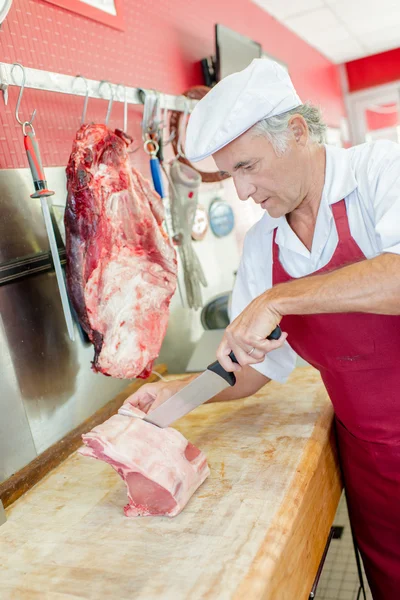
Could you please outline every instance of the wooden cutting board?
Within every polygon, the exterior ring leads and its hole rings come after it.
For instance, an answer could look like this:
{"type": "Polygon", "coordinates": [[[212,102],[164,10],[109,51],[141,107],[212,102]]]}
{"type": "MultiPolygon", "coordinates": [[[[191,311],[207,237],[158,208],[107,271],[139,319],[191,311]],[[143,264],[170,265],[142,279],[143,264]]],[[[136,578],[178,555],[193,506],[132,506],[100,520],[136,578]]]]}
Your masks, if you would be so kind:
{"type": "Polygon", "coordinates": [[[178,422],[175,427],[207,454],[212,474],[199,489],[181,514],[174,518],[126,518],[121,510],[127,498],[124,484],[109,465],[74,454],[8,509],[8,522],[0,528],[0,598],[6,600],[190,600],[307,600],[340,496],[341,484],[334,447],[332,425],[333,413],[318,373],[309,367],[296,369],[286,386],[271,383],[249,399],[204,405],[178,422]]]}

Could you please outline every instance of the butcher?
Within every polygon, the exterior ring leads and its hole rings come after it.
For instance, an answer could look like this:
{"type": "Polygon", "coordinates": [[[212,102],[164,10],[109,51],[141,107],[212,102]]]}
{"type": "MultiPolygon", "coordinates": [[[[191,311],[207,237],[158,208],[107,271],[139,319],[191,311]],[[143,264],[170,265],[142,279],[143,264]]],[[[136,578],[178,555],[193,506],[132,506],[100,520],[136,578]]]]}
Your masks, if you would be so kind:
{"type": "MultiPolygon", "coordinates": [[[[212,400],[225,400],[249,396],[271,380],[285,382],[296,363],[296,354],[318,369],[334,407],[339,452],[352,526],[362,557],[374,600],[392,600],[400,596],[400,577],[400,146],[389,141],[378,141],[345,149],[324,144],[326,129],[317,106],[302,103],[286,70],[274,61],[257,58],[244,70],[222,79],[195,107],[187,129],[186,156],[196,162],[212,155],[219,170],[232,176],[240,200],[254,202],[264,210],[261,218],[247,233],[232,298],[232,317],[216,355],[225,370],[236,372],[237,383],[212,400]],[[279,323],[283,333],[277,342],[266,339],[279,323]],[[229,352],[233,351],[240,365],[231,362],[229,352]]],[[[157,406],[186,384],[187,380],[146,384],[129,400],[147,411],[157,406]]]]}

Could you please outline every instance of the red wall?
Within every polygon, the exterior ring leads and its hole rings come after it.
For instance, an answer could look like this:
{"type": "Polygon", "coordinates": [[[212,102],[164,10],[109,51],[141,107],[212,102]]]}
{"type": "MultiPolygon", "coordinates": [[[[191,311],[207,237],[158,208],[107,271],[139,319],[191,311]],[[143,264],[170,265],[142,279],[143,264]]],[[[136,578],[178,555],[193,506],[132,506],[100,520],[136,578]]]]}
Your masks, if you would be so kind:
{"type": "Polygon", "coordinates": [[[377,112],[372,110],[366,109],[365,112],[365,116],[367,124],[367,130],[372,131],[385,128],[389,128],[396,127],[399,121],[399,117],[396,104],[383,104],[379,106],[383,109],[388,109],[393,112],[386,113],[382,112],[377,112]]]}
{"type": "MultiPolygon", "coordinates": [[[[73,75],[80,73],[94,79],[109,79],[114,83],[123,82],[128,85],[154,88],[168,93],[179,94],[192,85],[202,83],[199,59],[214,53],[214,23],[219,22],[262,43],[264,50],[286,62],[301,98],[321,105],[329,125],[338,126],[344,109],[337,67],[249,0],[123,0],[126,29],[121,32],[40,0],[14,0],[11,10],[0,32],[0,60],[9,63],[17,61],[26,66],[73,75]]],[[[66,165],[72,141],[79,122],[83,99],[26,89],[21,109],[25,119],[35,107],[38,111],[34,126],[41,145],[44,166],[66,165]]],[[[5,107],[0,97],[0,168],[27,167],[27,162],[22,146],[22,133],[14,118],[17,88],[10,88],[9,105],[5,107]]],[[[107,106],[105,101],[89,100],[88,120],[104,120],[107,106]]],[[[130,107],[128,132],[135,137],[139,136],[140,107],[130,107]]],[[[122,126],[122,104],[114,105],[110,123],[111,127],[122,126]]],[[[145,160],[140,152],[135,155],[135,163],[145,160]]]]}
{"type": "Polygon", "coordinates": [[[400,48],[360,59],[349,62],[346,65],[349,88],[349,92],[353,92],[367,88],[392,82],[400,79],[400,48]]]}

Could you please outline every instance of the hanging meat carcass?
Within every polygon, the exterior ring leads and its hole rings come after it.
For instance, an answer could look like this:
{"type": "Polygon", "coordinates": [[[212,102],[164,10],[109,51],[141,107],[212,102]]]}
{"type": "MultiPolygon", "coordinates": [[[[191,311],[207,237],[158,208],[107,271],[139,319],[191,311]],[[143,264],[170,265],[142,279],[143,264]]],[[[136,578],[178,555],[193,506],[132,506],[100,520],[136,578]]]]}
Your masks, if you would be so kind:
{"type": "Polygon", "coordinates": [[[153,362],[158,355],[167,327],[170,300],[175,290],[177,278],[177,264],[175,251],[162,227],[164,216],[162,200],[140,173],[130,166],[128,150],[132,140],[121,131],[112,132],[104,125],[83,125],[77,133],[67,170],[68,195],[65,215],[68,291],[80,323],[94,345],[95,351],[93,370],[118,378],[147,377],[151,371],[153,362]]]}

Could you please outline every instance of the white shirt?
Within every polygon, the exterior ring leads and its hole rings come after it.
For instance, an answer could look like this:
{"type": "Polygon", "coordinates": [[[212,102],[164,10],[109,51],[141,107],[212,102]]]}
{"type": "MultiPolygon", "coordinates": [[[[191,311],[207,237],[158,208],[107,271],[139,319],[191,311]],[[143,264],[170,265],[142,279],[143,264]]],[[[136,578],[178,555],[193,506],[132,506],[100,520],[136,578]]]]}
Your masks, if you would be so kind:
{"type": "MultiPolygon", "coordinates": [[[[400,145],[390,141],[379,141],[346,149],[326,145],[326,166],[325,181],[312,244],[311,253],[303,244],[290,227],[285,217],[274,219],[266,213],[249,231],[245,238],[243,252],[232,296],[231,313],[232,320],[238,316],[251,301],[272,286],[272,252],[273,230],[277,228],[276,241],[279,246],[280,260],[286,271],[294,278],[308,275],[324,267],[331,259],[337,246],[338,236],[330,205],[344,199],[351,233],[366,258],[372,258],[384,252],[400,254],[400,145]]],[[[295,366],[296,355],[287,341],[284,346],[268,354],[263,362],[252,366],[271,379],[284,383],[295,366]]]]}

